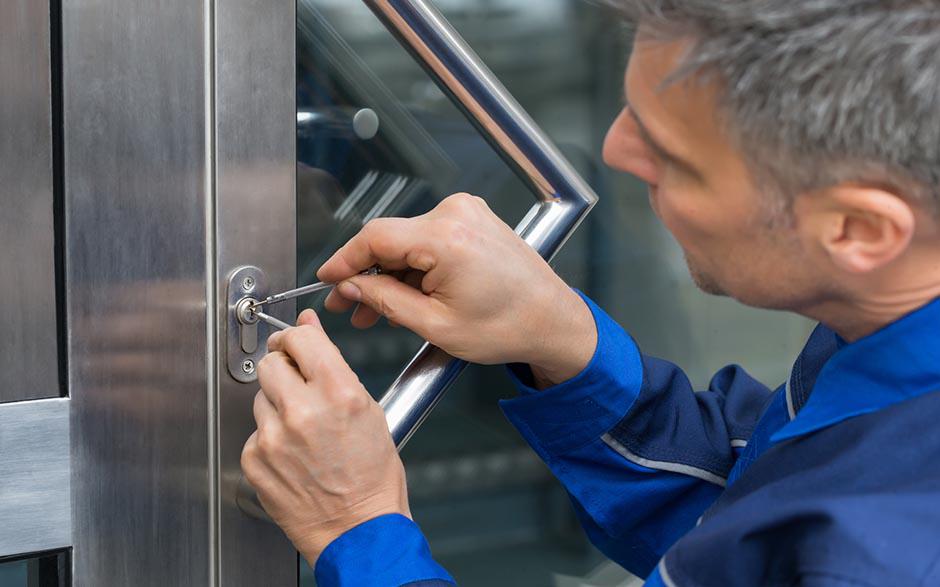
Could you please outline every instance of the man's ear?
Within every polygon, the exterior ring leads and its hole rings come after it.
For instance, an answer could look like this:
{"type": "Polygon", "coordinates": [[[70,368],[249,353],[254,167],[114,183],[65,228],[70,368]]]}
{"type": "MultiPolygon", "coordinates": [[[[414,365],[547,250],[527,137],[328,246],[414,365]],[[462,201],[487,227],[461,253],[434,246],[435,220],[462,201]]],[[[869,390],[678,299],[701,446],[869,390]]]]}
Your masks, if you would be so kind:
{"type": "Polygon", "coordinates": [[[839,268],[850,273],[859,274],[873,271],[886,265],[900,256],[907,250],[915,233],[916,221],[915,211],[903,198],[888,189],[859,185],[840,185],[821,190],[801,198],[803,216],[808,221],[803,226],[810,231],[809,236],[833,262],[839,268]]]}

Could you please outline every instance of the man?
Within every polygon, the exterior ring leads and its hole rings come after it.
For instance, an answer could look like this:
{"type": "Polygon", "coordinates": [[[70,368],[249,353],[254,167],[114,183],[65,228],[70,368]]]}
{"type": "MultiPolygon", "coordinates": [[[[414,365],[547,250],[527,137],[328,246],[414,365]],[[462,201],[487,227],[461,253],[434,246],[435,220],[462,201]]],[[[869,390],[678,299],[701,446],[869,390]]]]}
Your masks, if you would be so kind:
{"type": "MultiPolygon", "coordinates": [[[[611,558],[655,585],[940,586],[940,188],[940,4],[933,0],[621,0],[639,26],[625,81],[627,105],[611,128],[603,151],[608,164],[648,182],[651,206],[683,248],[692,274],[701,289],[755,306],[792,311],[820,321],[785,385],[771,391],[734,366],[717,373],[708,390],[695,394],[678,367],[643,355],[629,336],[594,304],[571,289],[476,197],[456,195],[422,218],[374,220],[321,268],[319,278],[341,283],[326,303],[335,312],[360,304],[351,320],[368,328],[381,314],[469,362],[508,364],[521,395],[501,404],[507,416],[565,485],[590,539],[611,558]],[[407,277],[357,275],[375,263],[407,277]]],[[[434,561],[419,529],[410,519],[403,469],[381,413],[308,310],[297,327],[271,337],[254,409],[259,429],[246,443],[242,466],[268,512],[315,568],[321,585],[446,585],[453,581],[434,561]]]]}

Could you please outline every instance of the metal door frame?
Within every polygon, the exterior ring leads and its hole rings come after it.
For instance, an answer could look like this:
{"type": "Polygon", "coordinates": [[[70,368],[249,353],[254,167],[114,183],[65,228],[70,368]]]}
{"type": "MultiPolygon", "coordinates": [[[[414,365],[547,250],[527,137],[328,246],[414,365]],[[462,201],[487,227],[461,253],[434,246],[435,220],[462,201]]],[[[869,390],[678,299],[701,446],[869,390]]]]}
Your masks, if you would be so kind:
{"type": "MultiPolygon", "coordinates": [[[[235,504],[241,447],[252,429],[251,403],[256,387],[231,381],[220,359],[225,277],[236,265],[257,264],[275,276],[273,287],[294,284],[295,246],[281,231],[294,223],[295,173],[294,4],[292,0],[168,0],[158,3],[135,0],[75,0],[61,5],[62,78],[64,214],[65,353],[68,397],[0,404],[0,511],[7,526],[0,530],[0,557],[70,548],[73,585],[297,585],[297,555],[279,529],[243,515],[235,504]]],[[[32,91],[36,101],[53,99],[48,88],[32,91]]],[[[34,287],[36,297],[50,294],[49,288],[34,287]]],[[[52,239],[34,226],[42,243],[52,239]]]]}

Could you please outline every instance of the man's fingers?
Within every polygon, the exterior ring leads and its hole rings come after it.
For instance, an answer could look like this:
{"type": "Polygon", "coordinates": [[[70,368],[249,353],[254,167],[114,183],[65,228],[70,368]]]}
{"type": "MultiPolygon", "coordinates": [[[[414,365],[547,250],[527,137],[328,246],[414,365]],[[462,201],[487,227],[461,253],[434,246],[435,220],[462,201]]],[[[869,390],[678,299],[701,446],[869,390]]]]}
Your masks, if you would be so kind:
{"type": "Polygon", "coordinates": [[[382,316],[369,306],[360,303],[356,308],[351,317],[350,322],[355,328],[362,329],[370,328],[376,324],[382,316]]]}
{"type": "Polygon", "coordinates": [[[343,313],[349,310],[355,306],[356,302],[343,297],[334,288],[327,296],[324,302],[324,307],[329,311],[335,313],[343,313]]]}
{"type": "Polygon", "coordinates": [[[253,414],[258,428],[260,428],[274,425],[278,425],[278,417],[276,408],[268,399],[264,392],[259,390],[255,397],[253,404],[253,414]]]}
{"type": "Polygon", "coordinates": [[[260,361],[257,369],[259,381],[263,393],[277,410],[283,410],[286,399],[290,394],[292,389],[305,385],[306,381],[299,371],[293,360],[280,350],[271,351],[260,361]]]}
{"type": "Polygon", "coordinates": [[[432,335],[428,330],[437,309],[435,299],[389,275],[377,275],[375,276],[357,276],[340,284],[337,290],[341,295],[361,302],[388,319],[413,331],[426,338],[432,335]]]}
{"type": "Polygon", "coordinates": [[[297,326],[313,326],[322,329],[322,326],[318,316],[314,310],[308,308],[302,311],[297,320],[297,326]]]}
{"type": "Polygon", "coordinates": [[[295,362],[300,373],[306,381],[344,382],[352,373],[339,351],[321,328],[308,325],[303,325],[281,332],[276,341],[278,348],[295,362]]]}
{"type": "Polygon", "coordinates": [[[430,251],[438,245],[428,232],[420,229],[425,219],[418,217],[414,218],[382,218],[371,221],[355,236],[335,253],[317,272],[318,279],[327,282],[338,282],[356,275],[377,264],[385,270],[401,270],[410,268],[428,271],[435,265],[430,251]]]}

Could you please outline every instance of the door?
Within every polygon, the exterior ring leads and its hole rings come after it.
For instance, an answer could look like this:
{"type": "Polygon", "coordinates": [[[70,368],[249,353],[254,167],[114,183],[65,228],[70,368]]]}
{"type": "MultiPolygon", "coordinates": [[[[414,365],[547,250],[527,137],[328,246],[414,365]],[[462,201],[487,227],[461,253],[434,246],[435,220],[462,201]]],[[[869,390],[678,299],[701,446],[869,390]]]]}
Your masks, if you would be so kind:
{"type": "Polygon", "coordinates": [[[0,296],[5,301],[0,308],[0,479],[0,585],[15,587],[31,585],[68,585],[70,522],[69,420],[64,347],[60,343],[66,330],[62,292],[61,140],[54,131],[61,122],[61,111],[57,37],[58,13],[48,3],[14,0],[0,4],[0,159],[0,296]]]}

